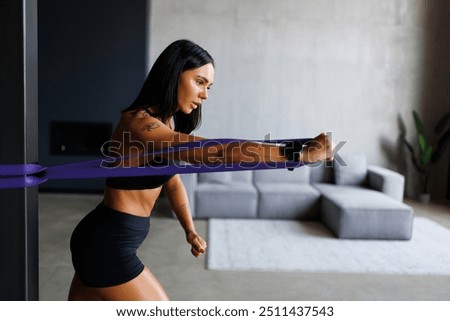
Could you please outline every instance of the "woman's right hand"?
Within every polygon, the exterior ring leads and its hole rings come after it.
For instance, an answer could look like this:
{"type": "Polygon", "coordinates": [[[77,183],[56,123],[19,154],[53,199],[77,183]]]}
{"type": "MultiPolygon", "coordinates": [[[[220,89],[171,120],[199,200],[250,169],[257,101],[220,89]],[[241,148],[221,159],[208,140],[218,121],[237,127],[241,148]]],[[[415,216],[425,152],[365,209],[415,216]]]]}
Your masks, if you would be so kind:
{"type": "Polygon", "coordinates": [[[199,257],[200,256],[206,252],[207,245],[203,238],[198,235],[195,231],[190,231],[186,234],[186,238],[187,242],[191,245],[191,252],[195,257],[199,257]]]}
{"type": "Polygon", "coordinates": [[[300,162],[312,163],[320,161],[328,161],[333,160],[334,156],[334,151],[335,145],[332,140],[331,136],[326,133],[322,133],[306,143],[302,149],[299,158],[300,162]]]}

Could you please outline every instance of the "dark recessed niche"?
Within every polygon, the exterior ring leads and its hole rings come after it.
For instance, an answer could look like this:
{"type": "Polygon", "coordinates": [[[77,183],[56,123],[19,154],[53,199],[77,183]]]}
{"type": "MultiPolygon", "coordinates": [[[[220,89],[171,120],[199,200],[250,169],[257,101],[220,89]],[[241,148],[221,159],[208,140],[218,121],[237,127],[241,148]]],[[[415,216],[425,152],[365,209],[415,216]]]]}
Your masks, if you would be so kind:
{"type": "Polygon", "coordinates": [[[51,136],[50,153],[54,155],[75,155],[98,156],[102,154],[102,146],[104,150],[109,139],[110,140],[112,132],[112,124],[103,122],[76,122],[52,121],[50,124],[51,129],[50,130],[51,136]]]}

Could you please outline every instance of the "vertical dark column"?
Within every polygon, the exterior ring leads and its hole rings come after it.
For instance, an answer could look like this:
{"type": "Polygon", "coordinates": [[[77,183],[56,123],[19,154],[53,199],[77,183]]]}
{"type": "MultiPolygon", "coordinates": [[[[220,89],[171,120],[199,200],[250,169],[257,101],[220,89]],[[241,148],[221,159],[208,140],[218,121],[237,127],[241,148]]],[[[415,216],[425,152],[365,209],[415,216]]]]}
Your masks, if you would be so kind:
{"type": "MultiPolygon", "coordinates": [[[[37,0],[1,0],[0,5],[0,164],[20,164],[37,162],[38,158],[37,133],[38,129],[37,100],[37,0]]],[[[34,188],[22,189],[0,190],[0,300],[38,300],[38,189],[34,188]]]]}
{"type": "Polygon", "coordinates": [[[446,197],[449,201],[450,199],[450,156],[449,158],[448,174],[447,185],[447,192],[446,197]]]}

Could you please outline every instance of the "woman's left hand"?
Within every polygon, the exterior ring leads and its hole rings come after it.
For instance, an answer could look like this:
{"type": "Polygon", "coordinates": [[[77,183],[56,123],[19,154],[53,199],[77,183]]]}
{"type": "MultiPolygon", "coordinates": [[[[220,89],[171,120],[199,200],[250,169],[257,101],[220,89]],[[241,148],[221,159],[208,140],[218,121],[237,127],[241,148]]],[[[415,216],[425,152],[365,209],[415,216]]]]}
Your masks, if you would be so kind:
{"type": "Polygon", "coordinates": [[[191,252],[195,257],[199,257],[201,255],[205,253],[207,246],[206,242],[194,231],[189,231],[186,235],[186,239],[188,243],[192,246],[191,248],[191,252]]]}

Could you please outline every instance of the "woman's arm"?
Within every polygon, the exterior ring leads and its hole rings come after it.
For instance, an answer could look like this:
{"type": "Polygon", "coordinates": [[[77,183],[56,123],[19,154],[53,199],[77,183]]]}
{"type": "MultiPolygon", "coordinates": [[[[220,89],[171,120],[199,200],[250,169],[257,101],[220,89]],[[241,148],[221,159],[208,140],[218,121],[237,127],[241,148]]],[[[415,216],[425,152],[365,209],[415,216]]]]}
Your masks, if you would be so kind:
{"type": "Polygon", "coordinates": [[[176,175],[163,185],[164,187],[170,203],[181,225],[185,232],[187,241],[191,246],[191,253],[196,257],[198,257],[205,252],[207,245],[205,241],[200,237],[196,231],[193,220],[191,215],[189,203],[186,191],[183,183],[179,175],[176,175]]]}
{"type": "MultiPolygon", "coordinates": [[[[264,144],[249,141],[241,142],[236,141],[225,144],[208,145],[207,147],[191,149],[170,154],[173,159],[186,161],[190,163],[197,164],[237,163],[242,162],[254,163],[269,162],[284,162],[289,160],[284,150],[278,146],[271,144],[264,144]]],[[[125,114],[123,119],[125,130],[130,133],[130,140],[137,141],[141,143],[146,152],[170,147],[189,142],[204,140],[204,138],[192,135],[185,134],[174,131],[157,119],[150,116],[140,117],[135,115],[125,114]]],[[[333,155],[333,145],[330,137],[325,134],[321,134],[306,144],[299,156],[298,161],[313,162],[332,159],[333,155]]]]}

